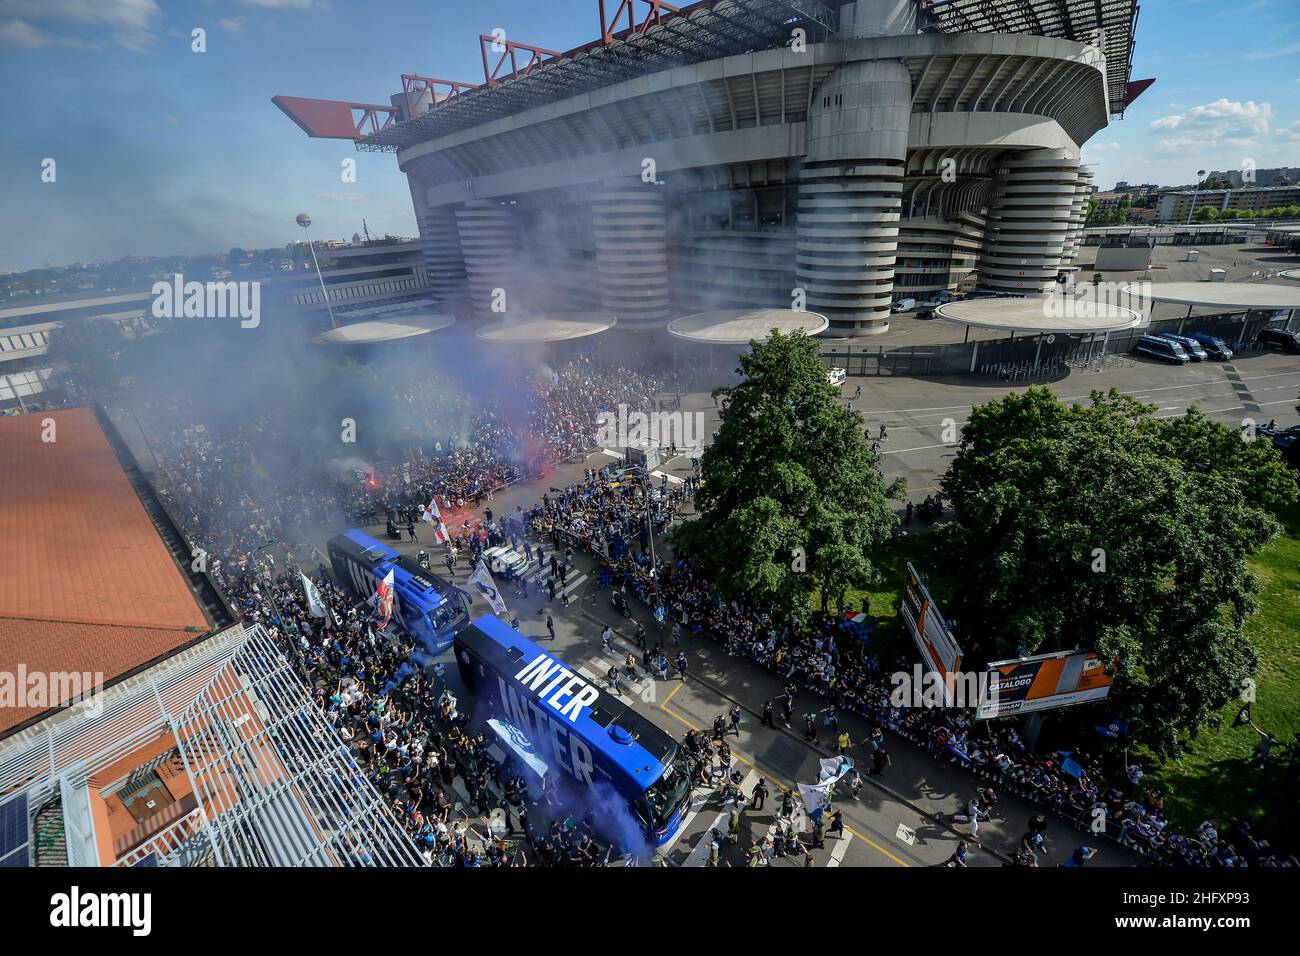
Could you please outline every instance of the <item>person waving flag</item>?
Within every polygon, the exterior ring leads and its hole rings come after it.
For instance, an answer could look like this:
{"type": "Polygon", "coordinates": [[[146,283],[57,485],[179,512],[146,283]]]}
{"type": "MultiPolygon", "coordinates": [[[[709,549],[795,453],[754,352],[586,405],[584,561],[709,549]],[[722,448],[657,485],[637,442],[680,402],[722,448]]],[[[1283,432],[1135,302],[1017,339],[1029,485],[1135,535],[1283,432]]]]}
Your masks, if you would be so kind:
{"type": "Polygon", "coordinates": [[[309,612],[312,617],[324,618],[327,616],[327,607],[321,596],[317,587],[313,581],[300,571],[300,576],[306,597],[309,612]]]}
{"type": "Polygon", "coordinates": [[[421,520],[434,525],[435,538],[446,543],[450,543],[450,537],[443,520],[434,495],[421,514],[421,520]]]}
{"type": "Polygon", "coordinates": [[[484,562],[480,560],[469,578],[468,583],[474,586],[489,602],[497,615],[504,615],[506,611],[506,606],[484,562]]]}
{"type": "Polygon", "coordinates": [[[382,621],[377,629],[383,630],[391,620],[394,604],[394,572],[391,568],[380,583],[378,589],[372,597],[370,602],[382,615],[382,621]]]}

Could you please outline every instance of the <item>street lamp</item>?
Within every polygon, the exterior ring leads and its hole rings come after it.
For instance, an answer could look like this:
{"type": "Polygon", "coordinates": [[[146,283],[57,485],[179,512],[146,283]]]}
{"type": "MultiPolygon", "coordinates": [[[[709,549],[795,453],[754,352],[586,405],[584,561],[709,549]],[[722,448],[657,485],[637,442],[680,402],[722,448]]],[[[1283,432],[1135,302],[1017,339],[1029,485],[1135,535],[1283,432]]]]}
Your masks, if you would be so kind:
{"type": "Polygon", "coordinates": [[[297,215],[296,222],[304,229],[323,296],[330,318],[332,328],[337,329],[337,323],[333,314],[329,298],[324,285],[314,247],[310,238],[309,229],[312,220],[305,212],[297,215]]]}
{"type": "Polygon", "coordinates": [[[1190,227],[1195,210],[1195,203],[1199,186],[1203,180],[1206,174],[1206,170],[1199,170],[1197,174],[1197,180],[1193,191],[1187,224],[1190,227]]]}

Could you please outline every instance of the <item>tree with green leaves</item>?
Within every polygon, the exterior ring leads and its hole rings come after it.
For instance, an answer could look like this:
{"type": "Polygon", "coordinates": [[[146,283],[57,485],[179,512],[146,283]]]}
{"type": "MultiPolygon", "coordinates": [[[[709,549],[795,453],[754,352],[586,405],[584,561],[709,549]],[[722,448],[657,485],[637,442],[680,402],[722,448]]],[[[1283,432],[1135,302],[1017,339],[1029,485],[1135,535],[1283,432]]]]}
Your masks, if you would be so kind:
{"type": "Polygon", "coordinates": [[[801,333],[773,333],[765,342],[751,342],[751,352],[741,357],[742,382],[715,392],[724,401],[721,428],[701,461],[702,484],[695,501],[698,516],[678,527],[673,540],[675,550],[710,578],[724,597],[749,594],[788,610],[803,603],[817,587],[826,595],[842,596],[848,588],[875,582],[876,573],[871,556],[898,524],[887,497],[901,493],[901,483],[888,490],[864,438],[862,416],[841,406],[837,387],[830,385],[815,342],[801,333]]]}
{"type": "Polygon", "coordinates": [[[1065,406],[1046,388],[1033,389],[973,408],[960,449],[942,483],[958,517],[939,532],[946,565],[960,569],[949,609],[968,660],[989,660],[1078,648],[1093,650],[1117,669],[1109,707],[1128,720],[1135,738],[1168,755],[1176,752],[1238,694],[1259,663],[1242,625],[1256,607],[1257,584],[1245,561],[1280,530],[1269,510],[1297,500],[1296,484],[1271,445],[1214,421],[1195,409],[1176,419],[1154,419],[1154,408],[1114,391],[1093,393],[1090,404],[1065,406]]]}

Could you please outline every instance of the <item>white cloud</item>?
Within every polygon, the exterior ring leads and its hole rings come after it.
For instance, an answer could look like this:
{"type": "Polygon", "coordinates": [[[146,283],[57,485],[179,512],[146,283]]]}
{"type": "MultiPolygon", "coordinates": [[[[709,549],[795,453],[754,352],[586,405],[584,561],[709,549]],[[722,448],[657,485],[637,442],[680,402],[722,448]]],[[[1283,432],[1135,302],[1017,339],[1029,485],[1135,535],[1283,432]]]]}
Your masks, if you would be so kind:
{"type": "Polygon", "coordinates": [[[1300,119],[1289,124],[1276,128],[1275,135],[1278,140],[1284,142],[1300,142],[1300,119]]]}
{"type": "Polygon", "coordinates": [[[1266,135],[1269,131],[1269,124],[1274,112],[1270,103],[1242,102],[1221,98],[1213,102],[1155,120],[1150,125],[1150,130],[1177,134],[1159,141],[1159,146],[1166,150],[1212,150],[1227,146],[1242,148],[1252,145],[1255,137],[1266,135]]]}
{"type": "Polygon", "coordinates": [[[343,193],[331,192],[318,194],[317,198],[321,200],[335,202],[353,202],[366,200],[370,197],[365,193],[343,193]]]}
{"type": "Polygon", "coordinates": [[[309,9],[312,5],[314,0],[240,0],[241,3],[252,6],[273,9],[309,9]]]}
{"type": "Polygon", "coordinates": [[[1250,60],[1261,60],[1293,55],[1300,53],[1300,43],[1295,43],[1284,47],[1279,47],[1265,50],[1255,51],[1246,54],[1246,58],[1250,60]]]}
{"type": "Polygon", "coordinates": [[[91,45],[105,39],[132,50],[141,50],[151,45],[157,38],[157,29],[164,15],[154,0],[1,0],[0,5],[5,15],[13,19],[6,22],[4,36],[35,46],[66,45],[91,45]]]}
{"type": "Polygon", "coordinates": [[[228,32],[240,32],[249,21],[249,17],[239,16],[235,16],[218,20],[218,26],[228,32]]]}
{"type": "Polygon", "coordinates": [[[60,39],[22,20],[7,20],[0,23],[0,45],[11,47],[27,49],[37,49],[57,44],[60,39]]]}

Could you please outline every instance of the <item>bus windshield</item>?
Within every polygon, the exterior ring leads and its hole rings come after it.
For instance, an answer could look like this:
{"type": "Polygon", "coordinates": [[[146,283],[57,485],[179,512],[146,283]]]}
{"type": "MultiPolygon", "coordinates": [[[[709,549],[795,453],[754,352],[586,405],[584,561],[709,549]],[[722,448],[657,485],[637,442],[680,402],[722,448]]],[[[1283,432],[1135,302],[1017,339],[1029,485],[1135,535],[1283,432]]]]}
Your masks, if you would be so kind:
{"type": "Polygon", "coordinates": [[[691,778],[689,758],[679,748],[675,748],[673,757],[661,777],[646,791],[645,796],[653,816],[652,825],[654,829],[660,829],[668,823],[687,797],[691,778]]]}
{"type": "Polygon", "coordinates": [[[429,613],[430,622],[436,634],[444,634],[468,622],[468,615],[463,597],[458,592],[451,592],[443,603],[429,613]]]}

